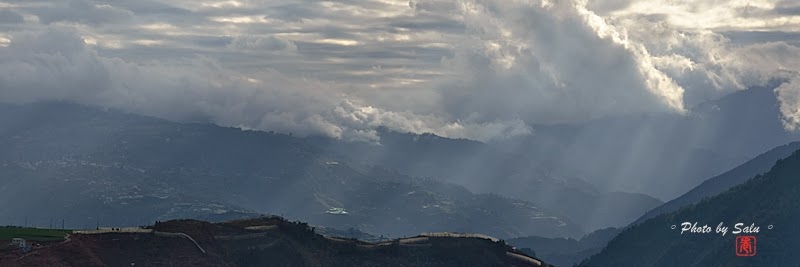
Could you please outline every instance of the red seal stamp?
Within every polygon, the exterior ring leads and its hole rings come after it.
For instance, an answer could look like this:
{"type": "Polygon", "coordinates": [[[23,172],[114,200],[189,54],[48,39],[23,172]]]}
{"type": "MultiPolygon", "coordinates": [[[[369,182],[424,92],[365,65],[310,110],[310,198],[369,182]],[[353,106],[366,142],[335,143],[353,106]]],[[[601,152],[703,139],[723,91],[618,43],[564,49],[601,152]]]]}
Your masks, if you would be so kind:
{"type": "Polygon", "coordinates": [[[735,245],[736,252],[736,256],[743,257],[750,257],[756,254],[756,236],[737,236],[735,245]]]}

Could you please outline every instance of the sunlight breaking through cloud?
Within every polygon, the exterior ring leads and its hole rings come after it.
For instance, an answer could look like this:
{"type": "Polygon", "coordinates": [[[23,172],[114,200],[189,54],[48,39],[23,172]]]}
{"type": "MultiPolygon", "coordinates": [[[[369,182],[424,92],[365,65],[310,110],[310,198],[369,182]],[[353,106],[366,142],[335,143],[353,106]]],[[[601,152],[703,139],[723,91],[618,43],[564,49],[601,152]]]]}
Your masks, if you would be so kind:
{"type": "MultiPolygon", "coordinates": [[[[217,123],[269,130],[280,129],[345,138],[352,133],[360,138],[380,124],[372,122],[347,127],[332,115],[337,103],[351,102],[377,110],[396,122],[381,121],[397,130],[418,132],[429,131],[448,136],[492,139],[491,132],[528,134],[530,130],[497,130],[506,128],[527,129],[536,124],[586,121],[611,116],[648,113],[685,113],[697,104],[768,81],[786,71],[798,71],[800,64],[786,61],[797,57],[800,18],[789,1],[688,1],[670,2],[642,0],[550,1],[447,0],[312,2],[242,0],[238,1],[103,1],[73,0],[56,3],[41,1],[0,1],[7,14],[0,22],[0,42],[6,61],[23,59],[13,56],[16,36],[75,31],[84,41],[73,65],[63,64],[59,75],[114,92],[126,87],[134,90],[114,96],[185,101],[179,97],[165,97],[166,92],[179,92],[203,99],[239,99],[237,86],[252,94],[271,95],[269,102],[290,102],[313,95],[311,102],[325,102],[320,108],[280,105],[266,109],[242,109],[237,117],[227,113],[243,105],[234,101],[220,101],[218,108],[208,109],[192,105],[163,103],[149,108],[124,105],[138,100],[115,99],[107,92],[104,101],[83,94],[83,89],[61,89],[50,93],[60,99],[98,105],[115,105],[160,116],[170,113],[187,115],[169,118],[211,117],[217,123]],[[239,82],[220,75],[203,76],[205,83],[191,90],[182,82],[153,83],[136,80],[114,80],[149,73],[157,82],[217,71],[261,82],[239,82]],[[734,43],[732,37],[771,33],[769,42],[734,43]],[[295,85],[304,82],[325,86],[300,89],[271,80],[275,74],[295,85]],[[185,71],[169,78],[147,70],[147,66],[185,71]],[[107,77],[80,73],[96,67],[117,75],[107,77]],[[159,91],[142,89],[144,85],[165,87],[159,91]],[[175,106],[186,110],[158,110],[175,106]]],[[[6,77],[0,90],[14,99],[29,99],[34,94],[19,86],[41,85],[45,79],[23,75],[6,77]]],[[[791,127],[797,102],[790,99],[796,90],[780,89],[781,111],[791,127]]],[[[44,71],[44,67],[29,62],[28,75],[44,71]]],[[[51,47],[49,51],[71,51],[75,49],[51,47]]]]}

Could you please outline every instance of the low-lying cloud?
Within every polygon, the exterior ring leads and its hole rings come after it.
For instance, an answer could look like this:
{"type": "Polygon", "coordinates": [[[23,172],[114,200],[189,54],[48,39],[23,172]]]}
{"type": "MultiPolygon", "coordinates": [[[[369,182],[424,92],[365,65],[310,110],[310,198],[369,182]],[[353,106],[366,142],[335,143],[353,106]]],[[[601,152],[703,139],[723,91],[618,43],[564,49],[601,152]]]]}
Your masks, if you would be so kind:
{"type": "Polygon", "coordinates": [[[0,32],[0,101],[20,103],[60,100],[107,107],[180,121],[208,121],[228,126],[357,140],[377,141],[377,127],[384,126],[399,131],[430,132],[446,136],[486,140],[533,133],[532,124],[578,122],[611,116],[646,113],[684,113],[694,105],[780,77],[790,81],[776,89],[786,128],[797,131],[800,118],[796,73],[800,68],[798,46],[789,41],[736,44],[723,33],[773,30],[791,34],[791,27],[778,23],[781,18],[793,17],[792,5],[767,1],[755,2],[752,7],[776,12],[749,12],[740,24],[728,19],[732,16],[744,16],[737,2],[728,7],[717,7],[717,15],[705,17],[702,24],[688,20],[696,5],[673,5],[658,15],[646,7],[666,6],[658,1],[580,1],[420,0],[401,2],[359,0],[342,2],[313,1],[299,5],[291,1],[103,1],[75,0],[56,3],[41,1],[3,1],[0,32]],[[769,23],[752,26],[760,19],[769,23]]]}
{"type": "Polygon", "coordinates": [[[418,115],[411,112],[393,112],[370,106],[357,97],[348,95],[336,88],[314,80],[293,78],[273,70],[259,72],[256,78],[245,76],[224,67],[212,59],[200,56],[168,64],[159,62],[137,63],[128,62],[120,58],[105,57],[98,54],[71,28],[53,27],[41,32],[24,32],[13,35],[10,46],[0,49],[0,57],[6,59],[0,66],[0,99],[5,102],[26,103],[41,101],[65,100],[83,104],[115,108],[126,111],[180,121],[208,121],[223,125],[264,130],[273,130],[304,135],[320,134],[332,137],[356,140],[377,141],[377,128],[383,125],[399,131],[431,132],[443,135],[481,139],[493,138],[501,134],[526,134],[528,130],[520,121],[480,123],[467,123],[447,121],[435,116],[418,115]],[[191,66],[175,69],[174,65],[191,66]]]}

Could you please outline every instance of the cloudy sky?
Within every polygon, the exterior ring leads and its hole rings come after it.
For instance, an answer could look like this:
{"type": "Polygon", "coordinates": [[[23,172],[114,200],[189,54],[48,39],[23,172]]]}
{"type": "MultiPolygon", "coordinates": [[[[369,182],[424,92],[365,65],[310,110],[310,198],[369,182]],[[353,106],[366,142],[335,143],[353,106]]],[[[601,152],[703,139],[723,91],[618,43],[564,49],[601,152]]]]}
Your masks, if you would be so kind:
{"type": "Polygon", "coordinates": [[[308,135],[319,134],[351,140],[376,140],[375,128],[382,125],[398,131],[431,132],[446,136],[486,140],[533,133],[535,124],[580,122],[610,116],[658,112],[686,114],[693,105],[778,78],[787,80],[776,91],[787,130],[800,128],[800,31],[800,2],[789,0],[423,0],[258,1],[254,0],[105,0],[5,0],[0,2],[0,101],[16,103],[59,100],[117,109],[180,121],[209,121],[223,125],[308,135]]]}

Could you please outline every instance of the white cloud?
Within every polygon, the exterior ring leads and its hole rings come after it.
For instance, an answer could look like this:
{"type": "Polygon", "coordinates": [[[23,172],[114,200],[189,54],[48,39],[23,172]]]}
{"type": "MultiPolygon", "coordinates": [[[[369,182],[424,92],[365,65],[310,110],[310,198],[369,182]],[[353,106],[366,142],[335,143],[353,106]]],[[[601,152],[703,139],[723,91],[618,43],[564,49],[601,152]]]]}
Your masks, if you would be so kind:
{"type": "Polygon", "coordinates": [[[800,83],[800,78],[796,78],[779,86],[775,91],[778,97],[780,105],[784,127],[788,130],[796,131],[800,129],[800,83]]]}
{"type": "MultiPolygon", "coordinates": [[[[5,101],[25,102],[44,99],[62,99],[117,108],[178,120],[206,119],[225,125],[308,134],[323,134],[340,138],[373,140],[380,124],[400,131],[431,132],[448,136],[484,139],[530,133],[533,123],[582,121],[607,116],[653,112],[681,112],[696,104],[799,70],[797,45],[787,41],[732,43],[722,31],[753,32],[775,31],[777,37],[800,33],[796,6],[789,1],[649,1],[606,0],[532,1],[513,0],[315,1],[171,1],[155,0],[129,1],[73,0],[60,2],[12,0],[0,4],[17,15],[0,24],[0,93],[5,101]]],[[[782,111],[791,124],[794,89],[781,89],[782,111]]]]}
{"type": "MultiPolygon", "coordinates": [[[[687,106],[692,106],[704,101],[717,98],[734,91],[746,89],[751,86],[763,84],[772,77],[782,77],[781,71],[788,69],[798,70],[800,65],[786,61],[792,61],[796,52],[791,51],[793,46],[781,41],[770,43],[763,41],[754,43],[734,44],[721,32],[716,29],[752,31],[762,34],[765,29],[781,31],[786,24],[771,28],[767,26],[776,16],[748,18],[762,23],[753,27],[739,19],[742,14],[737,10],[741,7],[770,9],[777,6],[774,1],[746,1],[726,0],[713,3],[709,1],[692,1],[667,4],[656,1],[637,1],[628,9],[615,13],[609,19],[612,24],[624,29],[629,38],[643,44],[651,54],[657,68],[663,71],[685,89],[684,102],[687,106]],[[685,22],[677,23],[675,17],[685,18],[685,22]],[[703,19],[714,20],[714,23],[705,23],[703,19]],[[783,51],[776,50],[774,46],[784,47],[783,51]],[[714,25],[725,24],[723,28],[714,25]]],[[[782,19],[796,20],[795,25],[800,25],[800,20],[783,17],[782,19]]],[[[788,32],[774,32],[780,34],[789,36],[788,32]]]]}
{"type": "Polygon", "coordinates": [[[495,118],[520,119],[537,123],[571,122],[635,112],[683,112],[682,89],[667,76],[656,68],[647,50],[641,45],[626,39],[612,26],[576,2],[564,1],[555,2],[491,1],[464,1],[459,13],[469,30],[469,35],[461,40],[454,58],[445,62],[462,76],[457,82],[444,84],[445,108],[447,112],[463,118],[491,119],[495,118]]]}
{"type": "Polygon", "coordinates": [[[68,100],[84,104],[116,108],[126,111],[180,121],[208,121],[223,125],[263,130],[274,130],[302,135],[319,134],[344,139],[377,141],[376,127],[385,126],[400,131],[429,132],[456,137],[492,138],[499,136],[528,133],[519,122],[498,122],[475,124],[452,122],[430,115],[419,115],[412,112],[394,112],[364,104],[360,97],[348,95],[338,88],[312,79],[295,79],[277,71],[269,70],[257,73],[258,79],[242,75],[207,57],[197,57],[169,63],[157,62],[134,63],[122,59],[101,56],[83,41],[72,28],[51,27],[41,32],[21,32],[14,34],[10,46],[0,49],[0,57],[5,59],[0,65],[0,99],[5,102],[22,103],[53,100],[68,100]],[[175,65],[185,66],[178,69],[175,65]]]}
{"type": "Polygon", "coordinates": [[[758,29],[763,30],[767,29],[788,28],[793,24],[799,22],[794,18],[783,16],[776,16],[769,12],[779,6],[777,0],[721,0],[687,1],[638,0],[634,2],[626,8],[611,13],[616,16],[635,15],[656,15],[663,16],[668,23],[679,29],[758,29]],[[766,12],[752,12],[757,10],[766,12]]]}

